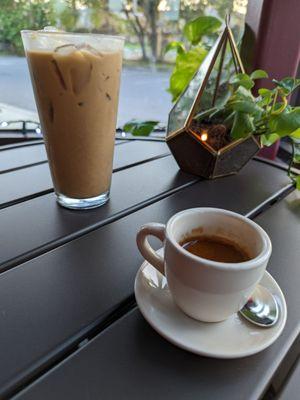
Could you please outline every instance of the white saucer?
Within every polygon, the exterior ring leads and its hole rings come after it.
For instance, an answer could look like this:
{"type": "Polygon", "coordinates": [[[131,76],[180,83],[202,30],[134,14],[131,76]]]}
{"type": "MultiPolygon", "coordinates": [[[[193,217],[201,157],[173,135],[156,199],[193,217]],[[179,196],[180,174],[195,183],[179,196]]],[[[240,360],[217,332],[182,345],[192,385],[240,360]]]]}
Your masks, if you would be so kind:
{"type": "Polygon", "coordinates": [[[135,294],[137,303],[141,312],[150,325],[163,337],[174,344],[193,353],[216,358],[238,358],[248,356],[260,352],[269,346],[279,337],[286,323],[287,313],[285,298],[280,288],[272,276],[266,271],[260,283],[271,291],[276,298],[280,311],[279,321],[274,327],[266,328],[261,328],[250,323],[237,314],[222,322],[214,323],[200,322],[189,317],[180,310],[173,301],[167,285],[166,278],[147,262],[145,261],[140,268],[135,279],[135,294]]]}

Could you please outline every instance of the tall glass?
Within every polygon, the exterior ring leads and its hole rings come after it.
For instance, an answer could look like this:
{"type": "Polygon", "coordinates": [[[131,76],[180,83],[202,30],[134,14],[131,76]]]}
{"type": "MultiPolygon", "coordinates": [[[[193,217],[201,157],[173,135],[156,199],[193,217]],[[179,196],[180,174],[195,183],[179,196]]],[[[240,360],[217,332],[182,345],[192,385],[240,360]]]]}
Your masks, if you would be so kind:
{"type": "Polygon", "coordinates": [[[120,77],[124,39],[120,37],[91,34],[78,34],[44,30],[40,31],[21,31],[40,121],[42,128],[54,187],[59,205],[74,209],[82,209],[98,207],[108,201],[111,179],[120,77]]]}

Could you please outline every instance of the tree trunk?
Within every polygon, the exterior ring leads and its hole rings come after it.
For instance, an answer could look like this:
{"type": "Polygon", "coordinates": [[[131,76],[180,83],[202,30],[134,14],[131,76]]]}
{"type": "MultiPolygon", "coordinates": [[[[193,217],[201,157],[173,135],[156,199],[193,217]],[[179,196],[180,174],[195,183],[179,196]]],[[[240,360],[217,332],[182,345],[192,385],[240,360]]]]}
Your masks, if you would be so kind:
{"type": "Polygon", "coordinates": [[[155,63],[156,62],[158,57],[158,37],[157,30],[158,12],[158,8],[159,0],[145,0],[144,3],[144,7],[147,21],[149,22],[149,28],[150,31],[148,35],[149,39],[149,42],[151,50],[152,59],[155,63]]]}
{"type": "Polygon", "coordinates": [[[146,50],[145,39],[145,34],[144,29],[141,24],[138,17],[135,13],[133,13],[134,17],[138,30],[138,37],[140,44],[142,52],[142,57],[143,61],[147,61],[148,59],[146,50]]]}
{"type": "Polygon", "coordinates": [[[148,61],[148,59],[146,51],[145,40],[144,36],[140,36],[139,39],[142,52],[142,60],[144,61],[148,61]]]}
{"type": "Polygon", "coordinates": [[[125,8],[123,10],[125,14],[127,19],[131,25],[134,31],[137,36],[141,49],[142,53],[142,59],[143,61],[147,61],[148,59],[146,50],[144,29],[141,24],[137,15],[131,9],[130,11],[125,8]]]}

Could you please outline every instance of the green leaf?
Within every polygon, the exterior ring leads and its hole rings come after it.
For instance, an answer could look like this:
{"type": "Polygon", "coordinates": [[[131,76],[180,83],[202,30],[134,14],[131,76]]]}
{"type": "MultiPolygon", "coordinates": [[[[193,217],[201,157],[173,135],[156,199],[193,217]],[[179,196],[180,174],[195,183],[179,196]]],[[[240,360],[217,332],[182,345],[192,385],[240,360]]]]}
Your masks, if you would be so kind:
{"type": "Polygon", "coordinates": [[[238,112],[235,113],[232,129],[231,132],[231,137],[234,139],[244,138],[246,137],[255,130],[255,127],[249,115],[244,113],[238,112]]]}
{"type": "Polygon", "coordinates": [[[294,151],[293,160],[294,163],[300,163],[300,143],[297,139],[297,141],[293,140],[293,147],[294,151]]]}
{"type": "Polygon", "coordinates": [[[280,136],[278,134],[274,133],[266,135],[262,135],[260,136],[262,145],[266,146],[270,146],[276,142],[276,141],[280,139],[280,136]]]}
{"type": "Polygon", "coordinates": [[[268,106],[272,101],[273,99],[274,91],[272,90],[267,89],[263,88],[260,88],[258,91],[260,98],[257,99],[257,104],[262,107],[264,106],[268,106]]]}
{"type": "Polygon", "coordinates": [[[263,109],[256,104],[256,103],[245,100],[238,100],[230,103],[231,108],[236,111],[253,114],[256,113],[262,113],[263,111],[263,109]]]}
{"type": "Polygon", "coordinates": [[[229,83],[234,85],[241,86],[247,89],[251,89],[254,85],[254,81],[248,75],[244,73],[239,73],[235,75],[230,79],[229,83]]]}
{"type": "Polygon", "coordinates": [[[123,131],[127,133],[131,133],[131,132],[138,122],[139,121],[133,120],[132,121],[125,123],[122,129],[123,131]]]}
{"type": "Polygon", "coordinates": [[[195,72],[195,71],[187,69],[183,70],[177,70],[175,69],[170,78],[170,85],[168,90],[172,95],[172,102],[176,101],[181,94],[189,83],[195,72]]]}
{"type": "Polygon", "coordinates": [[[168,44],[165,48],[164,53],[166,53],[172,50],[176,50],[177,54],[182,54],[186,52],[186,50],[183,43],[178,41],[173,41],[169,43],[168,44]]]}
{"type": "Polygon", "coordinates": [[[135,136],[147,136],[152,132],[154,128],[159,122],[160,121],[144,121],[132,120],[128,122],[122,128],[124,132],[130,133],[135,136]]]}
{"type": "Polygon", "coordinates": [[[294,109],[290,110],[285,109],[284,111],[279,114],[270,116],[269,127],[272,133],[276,133],[282,137],[287,136],[293,134],[297,134],[297,132],[300,127],[300,107],[295,107],[294,109]]]}
{"type": "Polygon", "coordinates": [[[215,17],[211,16],[201,16],[187,23],[183,29],[183,33],[187,40],[193,45],[195,45],[199,43],[202,37],[202,36],[211,34],[215,32],[219,29],[221,25],[221,21],[215,17]]]}
{"type": "Polygon", "coordinates": [[[225,118],[223,122],[225,126],[228,126],[226,127],[231,128],[233,124],[234,120],[235,112],[230,113],[226,118],[225,118]]]}
{"type": "Polygon", "coordinates": [[[228,114],[227,110],[226,110],[222,108],[218,108],[216,107],[215,111],[212,112],[210,116],[210,119],[214,120],[215,118],[223,120],[228,114]]]}
{"type": "Polygon", "coordinates": [[[250,76],[251,79],[253,80],[265,78],[268,78],[268,75],[266,71],[259,69],[254,71],[253,71],[250,76]]]}
{"type": "Polygon", "coordinates": [[[198,46],[197,46],[186,52],[178,55],[176,59],[176,69],[187,68],[187,69],[191,69],[196,72],[202,62],[206,56],[207,55],[207,51],[204,47],[198,46]]]}
{"type": "Polygon", "coordinates": [[[215,107],[211,108],[207,110],[201,112],[196,115],[193,119],[198,120],[196,121],[200,121],[206,118],[207,117],[209,117],[212,113],[216,111],[217,109],[218,108],[215,107]]]}
{"type": "Polygon", "coordinates": [[[260,88],[258,91],[259,95],[264,96],[268,96],[273,94],[273,91],[269,89],[264,88],[260,88]]]}
{"type": "Polygon", "coordinates": [[[242,86],[239,86],[236,90],[233,96],[231,97],[234,99],[239,99],[253,101],[254,98],[250,90],[249,90],[242,86]]]}
{"type": "Polygon", "coordinates": [[[296,187],[297,190],[300,190],[300,175],[299,175],[295,177],[296,187]]]}
{"type": "Polygon", "coordinates": [[[223,108],[226,104],[230,98],[231,96],[231,92],[232,91],[228,90],[223,93],[219,94],[218,95],[215,105],[219,108],[223,108]]]}
{"type": "Polygon", "coordinates": [[[196,47],[185,53],[178,54],[176,61],[176,65],[170,77],[170,85],[168,90],[172,95],[172,101],[176,101],[178,97],[179,97],[191,80],[201,64],[207,54],[207,50],[201,47],[196,47]]]}
{"type": "Polygon", "coordinates": [[[294,139],[300,139],[300,126],[299,128],[292,132],[289,136],[293,138],[294,139]]]}
{"type": "Polygon", "coordinates": [[[287,77],[279,81],[273,78],[273,82],[277,84],[277,86],[278,86],[283,89],[283,91],[286,96],[288,95],[296,89],[300,84],[300,79],[293,78],[289,77],[287,77]]]}

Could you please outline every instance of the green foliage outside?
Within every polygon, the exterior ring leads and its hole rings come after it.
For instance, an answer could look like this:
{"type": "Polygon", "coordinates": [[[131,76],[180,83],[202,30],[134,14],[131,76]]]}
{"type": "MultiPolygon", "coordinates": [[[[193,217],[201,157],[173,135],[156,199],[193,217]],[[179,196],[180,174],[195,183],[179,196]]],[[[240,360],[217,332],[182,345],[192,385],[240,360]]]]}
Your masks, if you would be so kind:
{"type": "MultiPolygon", "coordinates": [[[[182,24],[196,15],[203,16],[208,10],[209,14],[213,13],[223,19],[226,13],[231,13],[234,21],[233,25],[242,26],[243,17],[245,13],[247,0],[208,0],[196,2],[190,2],[190,0],[180,0],[180,12],[172,16],[162,0],[122,0],[123,9],[116,11],[111,11],[112,3],[107,0],[1,0],[0,15],[0,51],[15,54],[22,54],[22,47],[19,33],[20,29],[40,29],[47,25],[54,25],[61,29],[73,32],[89,32],[126,35],[127,44],[134,44],[136,51],[133,56],[135,60],[139,52],[144,61],[160,62],[165,60],[164,48],[168,42],[182,37],[182,24]],[[235,5],[238,1],[240,7],[243,3],[244,10],[235,11],[235,5]]],[[[186,43],[190,34],[186,30],[186,43]]],[[[169,62],[173,57],[168,55],[169,62]]]]}
{"type": "Polygon", "coordinates": [[[88,31],[106,33],[112,34],[128,32],[127,21],[109,12],[106,6],[107,1],[103,0],[80,0],[80,2],[73,0],[37,0],[33,1],[25,0],[1,0],[0,15],[0,38],[1,50],[8,53],[22,55],[24,54],[20,31],[23,29],[32,29],[34,30],[41,29],[46,26],[55,26],[67,31],[88,31]],[[79,29],[77,26],[80,16],[80,7],[88,6],[92,27],[79,29]]]}
{"type": "Polygon", "coordinates": [[[61,29],[71,32],[92,32],[97,33],[120,34],[125,33],[128,29],[127,22],[119,16],[110,12],[107,5],[107,0],[82,0],[78,1],[74,0],[60,0],[60,3],[55,0],[49,0],[56,3],[56,23],[55,25],[61,29]],[[90,27],[82,27],[78,28],[78,24],[82,7],[86,7],[89,12],[90,20],[90,27]]]}
{"type": "Polygon", "coordinates": [[[131,120],[124,125],[122,129],[125,133],[130,133],[135,136],[149,136],[153,129],[158,125],[159,121],[145,121],[131,120]]]}
{"type": "Polygon", "coordinates": [[[4,50],[18,54],[23,54],[23,47],[20,32],[23,29],[39,29],[42,27],[55,24],[55,15],[52,1],[46,2],[43,0],[37,0],[33,2],[26,0],[20,0],[16,2],[13,0],[1,0],[0,15],[0,42],[5,46],[6,46],[4,50]]]}
{"type": "Polygon", "coordinates": [[[170,83],[168,91],[172,94],[172,102],[176,101],[200,66],[209,51],[210,47],[208,40],[211,36],[214,36],[221,26],[221,22],[218,18],[209,16],[201,16],[185,24],[183,31],[185,41],[173,41],[168,44],[165,51],[176,50],[177,54],[175,65],[170,78],[170,83]]]}

